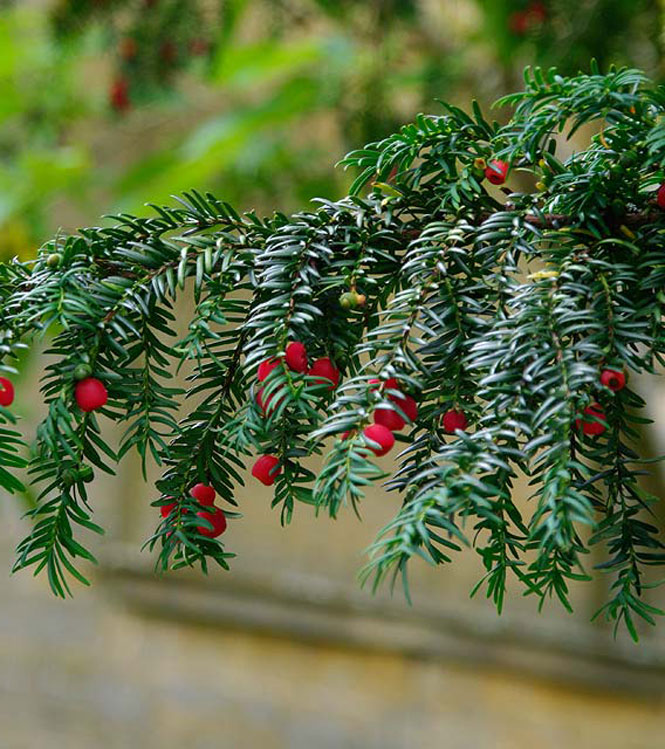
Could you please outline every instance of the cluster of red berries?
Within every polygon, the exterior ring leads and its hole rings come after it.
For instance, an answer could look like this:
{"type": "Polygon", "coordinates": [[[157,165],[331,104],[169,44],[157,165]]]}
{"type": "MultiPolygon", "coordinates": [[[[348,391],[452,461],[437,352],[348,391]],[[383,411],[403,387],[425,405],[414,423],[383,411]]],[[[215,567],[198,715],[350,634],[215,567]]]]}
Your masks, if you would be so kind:
{"type": "MultiPolygon", "coordinates": [[[[595,402],[583,409],[583,417],[576,419],[576,429],[581,429],[584,435],[589,436],[598,436],[602,434],[606,431],[606,417],[605,412],[601,404],[595,402]]],[[[609,369],[605,369],[601,372],[600,381],[601,385],[608,388],[614,392],[618,392],[624,388],[626,383],[626,377],[624,371],[609,369]]]]}
{"type": "MultiPolygon", "coordinates": [[[[308,363],[308,358],[305,346],[300,342],[290,342],[286,348],[284,359],[274,358],[263,361],[258,368],[258,382],[264,382],[272,371],[281,365],[286,365],[290,371],[316,378],[318,384],[327,385],[329,390],[334,390],[340,382],[340,373],[329,357],[318,358],[310,367],[308,363]]],[[[281,400],[271,405],[272,396],[264,397],[264,388],[260,387],[256,394],[256,401],[264,414],[269,414],[279,406],[281,400]]]]}
{"type": "MultiPolygon", "coordinates": [[[[394,378],[388,378],[383,385],[385,390],[396,392],[387,394],[387,399],[395,403],[406,418],[392,408],[381,406],[375,409],[373,416],[374,423],[364,428],[363,435],[371,450],[379,457],[387,454],[394,447],[395,439],[393,432],[402,430],[408,423],[413,423],[418,417],[418,406],[414,398],[407,394],[401,392],[398,381],[394,378]]],[[[374,378],[369,380],[370,387],[374,390],[382,386],[381,379],[374,378]]],[[[346,439],[353,433],[345,432],[341,435],[341,439],[346,439]]]]}
{"type": "MultiPolygon", "coordinates": [[[[383,407],[375,409],[373,417],[375,423],[363,429],[363,435],[368,441],[377,445],[370,448],[378,456],[384,455],[391,450],[395,442],[393,432],[401,430],[406,424],[405,419],[395,410],[383,407]]],[[[458,430],[464,431],[469,424],[466,415],[461,409],[450,409],[442,416],[442,425],[445,432],[452,434],[458,430]]],[[[418,413],[418,407],[416,401],[409,395],[401,393],[399,395],[393,394],[388,395],[388,399],[396,403],[411,424],[416,420],[418,413]]],[[[389,378],[385,383],[385,389],[390,390],[400,390],[396,378],[389,378]]],[[[375,387],[380,384],[380,380],[372,379],[369,384],[375,387]]],[[[342,439],[346,439],[350,433],[346,432],[342,435],[342,439]]]]}
{"type": "MultiPolygon", "coordinates": [[[[214,501],[216,497],[216,493],[212,486],[201,483],[197,483],[190,491],[190,495],[202,505],[211,509],[198,511],[196,515],[209,523],[213,527],[201,526],[197,526],[196,529],[199,534],[211,538],[215,538],[221,535],[227,529],[227,519],[222,509],[214,505],[214,501]]],[[[177,502],[173,502],[160,507],[160,514],[166,519],[177,506],[177,502]]]]}
{"type": "MultiPolygon", "coordinates": [[[[177,42],[172,39],[167,39],[158,44],[151,42],[142,42],[141,47],[135,35],[129,34],[120,39],[117,49],[117,54],[126,70],[136,70],[140,67],[150,70],[154,68],[156,59],[161,80],[165,72],[173,71],[180,63],[185,62],[188,57],[202,56],[210,51],[210,44],[204,37],[197,35],[187,40],[177,42]]],[[[131,108],[130,79],[126,73],[119,73],[111,84],[108,95],[111,108],[120,114],[124,113],[131,108]]],[[[156,0],[145,0],[145,8],[154,8],[157,4],[156,0]]]]}
{"type": "Polygon", "coordinates": [[[544,3],[539,0],[532,0],[524,10],[514,11],[509,17],[509,27],[512,32],[521,36],[527,34],[530,30],[543,24],[547,18],[547,9],[544,3]]]}
{"type": "MultiPolygon", "coordinates": [[[[402,430],[408,423],[412,423],[417,419],[418,407],[414,398],[400,391],[399,384],[395,378],[388,378],[383,385],[385,390],[399,392],[387,394],[387,399],[396,404],[405,417],[392,408],[380,406],[374,410],[373,417],[374,423],[364,428],[363,435],[375,455],[382,456],[388,453],[396,443],[393,432],[402,430]]],[[[370,386],[374,389],[381,387],[381,380],[374,378],[369,381],[370,386]]],[[[342,438],[348,437],[350,433],[345,433],[342,438]]]]}
{"type": "MultiPolygon", "coordinates": [[[[109,91],[109,104],[114,111],[122,114],[129,110],[132,104],[130,93],[130,79],[125,75],[119,75],[112,81],[109,91]]],[[[172,68],[179,62],[180,54],[178,46],[175,42],[168,40],[159,45],[158,58],[165,67],[172,68]]],[[[132,63],[137,59],[139,48],[137,40],[129,36],[121,39],[118,48],[118,55],[124,63],[132,63]]],[[[190,41],[186,48],[190,56],[201,56],[209,52],[210,46],[204,38],[196,37],[190,41]]]]}
{"type": "MultiPolygon", "coordinates": [[[[405,419],[396,411],[390,408],[380,407],[374,411],[373,417],[375,424],[379,424],[387,428],[392,431],[400,431],[406,424],[405,419]]],[[[416,401],[410,396],[400,392],[399,395],[388,394],[387,398],[397,405],[411,423],[415,421],[418,413],[418,409],[416,401]]],[[[392,390],[399,391],[399,386],[396,378],[390,378],[385,381],[384,388],[387,390],[392,390]]],[[[380,379],[370,379],[369,384],[374,390],[381,385],[380,379]]]]}
{"type": "MultiPolygon", "coordinates": [[[[74,393],[77,404],[82,411],[89,412],[96,410],[104,406],[108,399],[108,393],[104,384],[96,378],[89,376],[91,370],[87,364],[81,364],[74,370],[74,377],[77,381],[74,393]]],[[[0,377],[0,406],[8,407],[13,403],[15,396],[14,386],[8,378],[0,377]]]]}
{"type": "MultiPolygon", "coordinates": [[[[306,348],[303,343],[295,341],[287,344],[284,357],[265,360],[258,367],[258,382],[264,382],[273,370],[280,366],[286,366],[289,370],[301,374],[305,374],[316,379],[317,384],[326,385],[329,390],[333,390],[338,386],[340,379],[340,372],[328,357],[317,358],[310,367],[306,348]]],[[[264,455],[258,458],[252,469],[252,475],[267,486],[274,484],[275,478],[281,471],[278,458],[272,455],[264,455]]],[[[264,397],[264,387],[260,387],[255,395],[257,403],[264,414],[270,414],[280,405],[281,399],[272,404],[273,396],[264,397]]]]}
{"type": "Polygon", "coordinates": [[[14,387],[10,380],[4,377],[0,377],[0,406],[7,407],[13,403],[15,395],[14,387]]]}

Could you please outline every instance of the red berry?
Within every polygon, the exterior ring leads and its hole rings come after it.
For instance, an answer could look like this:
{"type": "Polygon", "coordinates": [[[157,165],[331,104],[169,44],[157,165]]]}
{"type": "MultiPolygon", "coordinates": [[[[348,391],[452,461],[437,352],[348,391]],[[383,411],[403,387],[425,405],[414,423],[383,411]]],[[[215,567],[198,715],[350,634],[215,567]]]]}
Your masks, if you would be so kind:
{"type": "Polygon", "coordinates": [[[317,378],[318,384],[328,384],[330,390],[334,390],[339,383],[340,377],[340,373],[329,358],[326,357],[317,359],[309,370],[308,374],[317,378]]]}
{"type": "MultiPolygon", "coordinates": [[[[272,398],[264,399],[264,388],[260,388],[256,393],[256,401],[260,409],[264,415],[268,412],[268,407],[272,398]]],[[[271,412],[274,409],[270,409],[271,412]]]]}
{"type": "Polygon", "coordinates": [[[626,383],[626,377],[624,372],[619,370],[606,369],[601,372],[600,383],[614,392],[618,392],[624,388],[626,383]]]}
{"type": "Polygon", "coordinates": [[[213,505],[216,496],[216,492],[211,486],[201,483],[197,483],[190,491],[190,495],[197,500],[200,504],[209,506],[213,505]]]}
{"type": "Polygon", "coordinates": [[[659,187],[657,194],[657,203],[660,209],[665,210],[665,183],[659,187]]]}
{"type": "Polygon", "coordinates": [[[529,19],[527,13],[523,11],[516,11],[511,13],[508,20],[509,27],[512,32],[518,35],[523,35],[527,32],[529,24],[529,19]]]}
{"type": "MultiPolygon", "coordinates": [[[[159,507],[162,517],[167,518],[170,514],[178,505],[178,503],[174,501],[174,502],[165,505],[159,507]]],[[[181,511],[183,514],[188,512],[188,508],[183,508],[181,511]]],[[[168,534],[170,537],[171,533],[168,534]]]]}
{"type": "Polygon", "coordinates": [[[509,27],[512,32],[518,35],[523,35],[527,33],[531,27],[539,25],[545,22],[547,18],[547,9],[542,1],[536,0],[535,2],[531,2],[524,11],[516,11],[510,14],[508,21],[509,27]]]}
{"type": "Polygon", "coordinates": [[[223,511],[217,507],[213,507],[211,511],[201,511],[197,512],[197,516],[209,522],[212,526],[212,529],[205,526],[197,526],[196,531],[202,535],[211,538],[217,537],[226,531],[227,524],[227,520],[223,511]]]}
{"type": "MultiPolygon", "coordinates": [[[[399,384],[396,378],[389,378],[385,380],[384,389],[389,390],[395,390],[399,389],[399,384]]],[[[373,385],[372,390],[378,389],[381,385],[383,381],[377,378],[369,379],[369,383],[372,387],[373,385]]]]}
{"type": "Polygon", "coordinates": [[[363,431],[364,438],[369,442],[370,449],[378,456],[382,456],[386,454],[391,450],[395,443],[395,439],[391,431],[380,423],[367,426],[363,431]]]}
{"type": "Polygon", "coordinates": [[[285,396],[283,396],[274,403],[275,392],[265,398],[264,397],[264,388],[260,388],[256,394],[256,401],[263,413],[269,415],[275,411],[284,400],[285,396]]]}
{"type": "Polygon", "coordinates": [[[171,512],[177,505],[176,501],[168,504],[160,506],[160,512],[163,518],[167,518],[171,512]]]}
{"type": "Polygon", "coordinates": [[[392,431],[398,431],[404,428],[406,422],[398,412],[390,408],[377,408],[374,412],[373,417],[375,424],[379,424],[392,431]]]}
{"type": "Polygon", "coordinates": [[[301,373],[306,373],[308,365],[306,349],[303,343],[297,342],[292,342],[287,345],[285,352],[285,361],[287,366],[292,370],[301,373]]]}
{"type": "Polygon", "coordinates": [[[0,406],[8,407],[14,402],[15,392],[12,382],[5,377],[0,377],[0,406]]]}
{"type": "Polygon", "coordinates": [[[93,377],[89,377],[77,382],[75,389],[75,399],[80,409],[85,412],[91,412],[105,405],[108,399],[108,394],[105,385],[99,380],[93,377]]]}
{"type": "Polygon", "coordinates": [[[267,378],[271,371],[278,367],[280,363],[280,360],[276,358],[271,358],[273,359],[268,359],[261,362],[258,368],[258,379],[261,383],[267,378]]]}
{"type": "Polygon", "coordinates": [[[351,436],[355,435],[355,430],[347,430],[340,434],[340,439],[342,440],[346,440],[350,438],[351,436]]]}
{"type": "Polygon", "coordinates": [[[588,436],[597,436],[606,431],[606,416],[603,408],[599,403],[594,403],[582,410],[584,415],[590,417],[590,420],[576,419],[576,424],[577,430],[581,428],[584,434],[588,436]]]}
{"type": "Polygon", "coordinates": [[[485,170],[485,175],[489,182],[495,185],[502,185],[506,180],[508,172],[509,166],[506,162],[499,160],[493,160],[485,170]]]}
{"type": "Polygon", "coordinates": [[[466,430],[468,423],[467,417],[463,411],[458,409],[450,409],[443,415],[442,422],[444,431],[450,434],[455,432],[457,430],[466,430]]]}
{"type": "Polygon", "coordinates": [[[405,395],[400,397],[389,394],[388,398],[395,403],[406,416],[410,422],[416,421],[418,413],[418,407],[416,401],[411,396],[405,395]]]}
{"type": "Polygon", "coordinates": [[[129,109],[131,105],[129,94],[129,82],[124,78],[117,78],[111,85],[109,93],[109,101],[112,108],[119,112],[123,112],[129,109]]]}
{"type": "Polygon", "coordinates": [[[535,0],[537,1],[530,3],[527,9],[527,16],[530,21],[537,24],[546,22],[547,16],[547,9],[544,3],[539,0],[535,0]]]}
{"type": "Polygon", "coordinates": [[[273,485],[277,476],[281,473],[282,469],[279,465],[280,461],[276,456],[270,455],[263,455],[258,458],[254,464],[251,472],[253,477],[257,478],[260,482],[267,486],[273,485]]]}

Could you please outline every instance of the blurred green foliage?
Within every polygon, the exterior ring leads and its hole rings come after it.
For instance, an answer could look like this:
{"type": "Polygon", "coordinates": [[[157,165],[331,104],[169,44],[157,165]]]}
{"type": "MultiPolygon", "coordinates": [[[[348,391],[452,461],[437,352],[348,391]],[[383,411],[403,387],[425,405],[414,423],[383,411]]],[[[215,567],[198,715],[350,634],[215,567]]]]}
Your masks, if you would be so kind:
{"type": "Polygon", "coordinates": [[[76,122],[87,114],[86,105],[73,83],[75,60],[66,58],[51,40],[49,26],[38,13],[22,8],[10,8],[0,11],[0,221],[3,255],[23,250],[34,237],[50,230],[51,224],[45,224],[44,205],[55,194],[72,194],[78,191],[90,167],[90,162],[86,148],[66,139],[65,134],[76,122]]]}
{"type": "Polygon", "coordinates": [[[0,3],[0,255],[21,253],[59,228],[94,222],[99,214],[111,210],[139,211],[143,202],[168,200],[169,195],[192,187],[209,188],[233,203],[262,210],[295,208],[314,196],[337,197],[347,185],[345,175],[330,168],[347,150],[384,136],[418,111],[436,109],[435,97],[455,98],[463,89],[488,100],[518,84],[517,76],[525,63],[557,64],[565,73],[587,65],[590,58],[636,64],[657,78],[661,73],[661,8],[657,0],[470,0],[447,3],[428,0],[187,0],[58,0],[52,3],[0,3]]]}

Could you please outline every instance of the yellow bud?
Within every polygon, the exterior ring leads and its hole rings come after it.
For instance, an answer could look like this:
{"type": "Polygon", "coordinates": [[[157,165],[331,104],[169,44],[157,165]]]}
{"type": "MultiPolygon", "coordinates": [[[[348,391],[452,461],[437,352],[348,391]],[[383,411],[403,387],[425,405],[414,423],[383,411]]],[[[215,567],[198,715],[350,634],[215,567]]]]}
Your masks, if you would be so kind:
{"type": "Polygon", "coordinates": [[[533,281],[556,278],[560,275],[558,271],[551,270],[549,271],[545,270],[541,270],[533,273],[528,276],[529,280],[535,280],[533,281]]]}

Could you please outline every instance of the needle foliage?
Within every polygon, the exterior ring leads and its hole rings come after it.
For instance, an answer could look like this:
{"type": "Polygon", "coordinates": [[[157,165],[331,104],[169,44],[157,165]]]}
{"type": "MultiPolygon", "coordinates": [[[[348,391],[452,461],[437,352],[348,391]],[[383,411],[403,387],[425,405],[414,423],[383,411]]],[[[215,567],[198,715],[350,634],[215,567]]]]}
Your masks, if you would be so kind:
{"type": "MultiPolygon", "coordinates": [[[[177,503],[148,541],[160,568],[229,563],[237,491],[252,455],[274,453],[284,468],[275,480],[273,504],[285,525],[302,504],[334,517],[349,507],[358,510],[368,485],[387,477],[362,434],[376,407],[400,409],[385,381],[392,377],[419,402],[418,418],[399,439],[402,451],[386,488],[401,495],[402,507],[374,544],[362,576],[374,584],[403,577],[413,556],[446,565],[467,545],[479,554],[487,572],[479,585],[501,610],[509,578],[542,601],[555,596],[568,609],[570,582],[591,579],[589,553],[595,546],[596,572],[611,576],[609,599],[599,613],[637,635],[636,618],[651,622],[660,611],[644,600],[646,568],[665,562],[665,552],[651,507],[656,500],[640,484],[646,461],[635,451],[640,426],[648,421],[649,408],[631,385],[616,393],[599,383],[603,368],[653,374],[665,354],[665,215],[655,200],[665,154],[665,93],[633,68],[569,77],[530,68],[523,90],[498,102],[513,111],[505,126],[487,120],[475,104],[468,112],[446,104],[441,115],[421,115],[393,135],[348,155],[341,164],[359,173],[348,196],[337,202],[322,200],[295,216],[242,214],[212,195],[191,191],[146,218],[118,215],[111,224],[48,241],[34,261],[5,263],[0,270],[0,344],[6,372],[20,348],[49,333],[49,362],[41,389],[48,409],[32,447],[28,476],[41,490],[31,532],[19,545],[15,568],[45,569],[55,594],[67,595],[71,577],[85,581],[76,564],[92,557],[76,538],[79,527],[97,531],[89,499],[91,473],[112,472],[115,463],[132,450],[164,467],[154,506],[177,503]],[[264,412],[257,403],[257,365],[282,354],[290,341],[304,342],[311,359],[327,355],[343,373],[337,389],[278,365],[263,383],[264,412]],[[197,502],[188,491],[197,480],[213,484],[232,522],[222,541],[197,532],[197,502]],[[110,400],[100,412],[84,414],[75,405],[73,371],[83,362],[108,386],[110,400]],[[578,421],[586,406],[601,404],[607,429],[598,436],[585,435],[578,421]],[[173,304],[181,294],[195,301],[186,336],[175,337],[173,304]],[[482,163],[497,158],[511,165],[504,187],[493,187],[483,178],[482,163]],[[465,411],[470,427],[451,435],[442,430],[441,417],[451,407],[465,411]],[[109,445],[99,428],[108,419],[125,426],[120,444],[109,445]],[[351,289],[365,296],[364,307],[345,310],[339,298],[351,289]],[[519,475],[530,481],[530,501],[520,501],[513,488],[519,475]],[[173,372],[185,364],[189,372],[187,392],[173,386],[173,372]],[[316,476],[309,458],[322,454],[324,467],[316,476]],[[573,155],[566,140],[577,133],[573,155]]],[[[10,410],[0,408],[0,485],[15,491],[23,454],[10,410]]]]}

